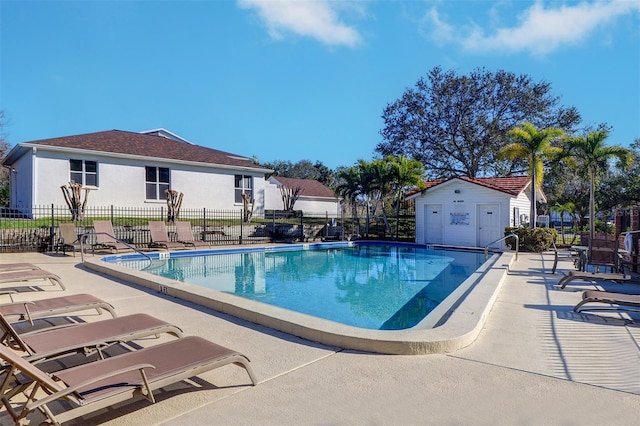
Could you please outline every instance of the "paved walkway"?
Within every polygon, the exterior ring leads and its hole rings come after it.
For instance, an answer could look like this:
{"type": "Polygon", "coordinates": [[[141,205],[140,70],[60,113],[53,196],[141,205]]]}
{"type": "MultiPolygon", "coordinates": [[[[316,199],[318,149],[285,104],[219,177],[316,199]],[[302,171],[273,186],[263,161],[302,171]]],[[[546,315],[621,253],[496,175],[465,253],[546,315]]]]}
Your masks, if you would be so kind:
{"type": "MultiPolygon", "coordinates": [[[[229,366],[204,374],[191,385],[179,384],[162,391],[155,405],[142,401],[122,405],[86,418],[76,424],[142,425],[195,425],[406,424],[545,424],[640,424],[640,315],[633,314],[637,322],[631,324],[629,314],[573,314],[572,309],[584,289],[602,288],[640,293],[640,285],[575,282],[562,291],[555,285],[563,272],[573,267],[570,263],[561,263],[558,275],[550,274],[552,255],[522,254],[514,265],[480,336],[471,346],[450,354],[414,356],[380,355],[361,353],[323,346],[176,300],[85,270],[79,263],[80,257],[28,254],[1,254],[0,262],[32,262],[60,275],[67,286],[67,293],[89,292],[113,303],[120,315],[143,311],[179,325],[187,335],[199,335],[247,354],[251,359],[260,383],[252,388],[243,369],[229,366]]],[[[57,290],[17,295],[28,299],[56,296],[57,290]]],[[[0,424],[9,424],[6,413],[0,411],[0,424]]]]}

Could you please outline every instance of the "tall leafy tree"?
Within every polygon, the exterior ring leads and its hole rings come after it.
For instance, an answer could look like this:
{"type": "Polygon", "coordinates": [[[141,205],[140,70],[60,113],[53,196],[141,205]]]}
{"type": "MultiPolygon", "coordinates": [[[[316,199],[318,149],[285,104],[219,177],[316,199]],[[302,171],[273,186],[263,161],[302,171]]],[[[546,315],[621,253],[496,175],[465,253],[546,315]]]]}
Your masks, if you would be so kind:
{"type": "Polygon", "coordinates": [[[631,151],[619,146],[606,146],[605,141],[609,135],[609,131],[605,129],[601,129],[589,133],[583,136],[579,136],[570,138],[566,141],[566,148],[571,156],[584,165],[588,172],[589,178],[589,226],[590,244],[593,239],[595,234],[595,192],[596,182],[601,172],[607,170],[609,160],[614,159],[619,160],[621,168],[627,168],[633,162],[633,155],[631,151]]]}
{"type": "Polygon", "coordinates": [[[289,161],[277,160],[272,162],[262,163],[263,166],[274,170],[274,175],[284,177],[304,179],[314,179],[330,187],[335,187],[335,173],[320,161],[313,163],[309,160],[301,160],[295,163],[289,161]]]}
{"type": "Polygon", "coordinates": [[[444,71],[437,66],[417,82],[414,88],[407,89],[400,98],[386,107],[383,112],[384,126],[380,133],[384,140],[377,146],[376,151],[383,156],[403,156],[420,161],[425,167],[430,178],[461,176],[475,177],[483,175],[510,174],[504,162],[497,161],[498,153],[505,143],[507,132],[522,122],[528,121],[538,128],[558,127],[571,134],[582,119],[575,108],[563,108],[558,106],[558,98],[551,94],[551,84],[545,81],[535,82],[527,75],[518,75],[505,71],[492,72],[479,68],[466,75],[458,75],[453,71],[444,71]]]}
{"type": "MultiPolygon", "coordinates": [[[[0,206],[9,206],[9,190],[9,170],[4,167],[0,167],[0,206]]],[[[10,151],[11,147],[6,138],[4,131],[3,131],[6,125],[6,117],[4,111],[0,110],[0,159],[4,158],[10,151]]]]}
{"type": "Polygon", "coordinates": [[[529,165],[529,175],[531,178],[531,193],[530,224],[531,228],[535,228],[537,215],[536,207],[537,201],[537,190],[542,186],[544,170],[544,158],[559,154],[562,149],[552,146],[553,141],[564,135],[564,132],[558,128],[547,128],[539,131],[531,122],[525,122],[509,131],[507,135],[511,142],[507,145],[503,147],[499,153],[499,158],[506,158],[510,160],[526,160],[529,165]]]}
{"type": "Polygon", "coordinates": [[[602,178],[599,186],[599,190],[596,194],[596,201],[598,206],[602,209],[614,209],[635,206],[640,204],[640,139],[636,139],[630,146],[633,158],[629,167],[626,171],[613,170],[602,178]]]}

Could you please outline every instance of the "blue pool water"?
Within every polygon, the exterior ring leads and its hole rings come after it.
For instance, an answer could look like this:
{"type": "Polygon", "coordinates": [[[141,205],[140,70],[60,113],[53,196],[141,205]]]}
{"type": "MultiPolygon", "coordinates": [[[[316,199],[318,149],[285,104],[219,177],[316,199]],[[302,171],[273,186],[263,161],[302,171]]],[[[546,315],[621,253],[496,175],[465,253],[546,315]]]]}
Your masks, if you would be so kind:
{"type": "Polygon", "coordinates": [[[251,249],[229,250],[219,253],[213,251],[163,254],[169,258],[151,261],[136,259],[127,260],[127,256],[118,257],[119,264],[174,280],[185,282],[353,326],[370,329],[393,330],[411,328],[419,322],[485,262],[484,255],[476,252],[433,249],[413,245],[359,244],[330,248],[310,249],[304,246],[278,250],[251,249]]]}

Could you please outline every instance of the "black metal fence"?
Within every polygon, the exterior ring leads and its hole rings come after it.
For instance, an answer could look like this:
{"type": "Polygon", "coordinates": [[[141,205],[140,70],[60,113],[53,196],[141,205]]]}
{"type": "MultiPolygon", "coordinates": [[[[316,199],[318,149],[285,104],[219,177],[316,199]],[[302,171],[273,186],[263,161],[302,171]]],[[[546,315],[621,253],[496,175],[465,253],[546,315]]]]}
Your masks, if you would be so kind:
{"type": "MultiPolygon", "coordinates": [[[[299,212],[266,211],[263,215],[254,215],[249,222],[243,221],[243,209],[231,210],[181,209],[175,220],[190,222],[194,240],[203,240],[215,245],[248,244],[275,242],[283,242],[350,239],[355,238],[373,238],[380,239],[397,238],[411,241],[415,235],[415,218],[413,212],[404,212],[397,222],[392,215],[384,220],[381,216],[371,217],[367,225],[364,217],[356,218],[327,213],[320,215],[310,215],[299,212]]],[[[81,215],[70,211],[67,206],[48,205],[17,210],[0,207],[0,252],[41,251],[54,251],[61,237],[59,223],[74,223],[79,235],[88,234],[86,243],[90,246],[95,240],[93,225],[94,220],[109,220],[112,224],[116,238],[141,250],[147,249],[151,240],[150,236],[149,221],[165,221],[170,239],[176,239],[175,224],[167,217],[170,213],[166,206],[135,208],[113,206],[87,207],[81,215]]]]}
{"type": "MultiPolygon", "coordinates": [[[[110,220],[113,226],[115,237],[140,249],[146,249],[150,242],[149,221],[166,221],[170,238],[176,239],[174,222],[168,220],[168,210],[165,206],[144,208],[130,208],[114,206],[96,207],[89,207],[80,215],[73,214],[67,207],[51,205],[18,210],[0,208],[0,252],[37,251],[50,251],[54,249],[57,241],[61,238],[59,224],[73,222],[76,226],[78,234],[89,234],[88,245],[92,244],[93,220],[110,220]],[[73,216],[79,219],[73,221],[73,216]]],[[[208,241],[213,245],[261,243],[279,241],[305,241],[328,237],[335,227],[326,224],[337,224],[343,219],[329,214],[314,217],[304,216],[300,213],[286,214],[271,212],[261,216],[253,216],[249,222],[244,222],[242,209],[232,210],[182,209],[176,220],[191,222],[194,239],[208,241]]]]}

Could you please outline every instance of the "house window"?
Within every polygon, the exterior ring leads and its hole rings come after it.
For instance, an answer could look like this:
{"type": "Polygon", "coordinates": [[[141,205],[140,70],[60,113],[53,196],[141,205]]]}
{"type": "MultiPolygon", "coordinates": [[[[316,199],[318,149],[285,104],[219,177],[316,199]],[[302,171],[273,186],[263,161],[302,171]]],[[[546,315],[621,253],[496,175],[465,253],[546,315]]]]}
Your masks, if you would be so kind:
{"type": "Polygon", "coordinates": [[[146,200],[166,200],[167,196],[166,192],[164,192],[170,188],[170,181],[169,179],[170,173],[168,168],[158,167],[145,167],[146,183],[146,200]]]}
{"type": "Polygon", "coordinates": [[[251,200],[253,200],[253,178],[250,176],[239,175],[235,175],[235,203],[242,203],[243,201],[242,194],[244,193],[249,195],[251,200]]]}
{"type": "Polygon", "coordinates": [[[81,184],[83,186],[92,186],[97,187],[98,183],[97,168],[97,161],[79,160],[70,159],[70,182],[81,184]]]}

